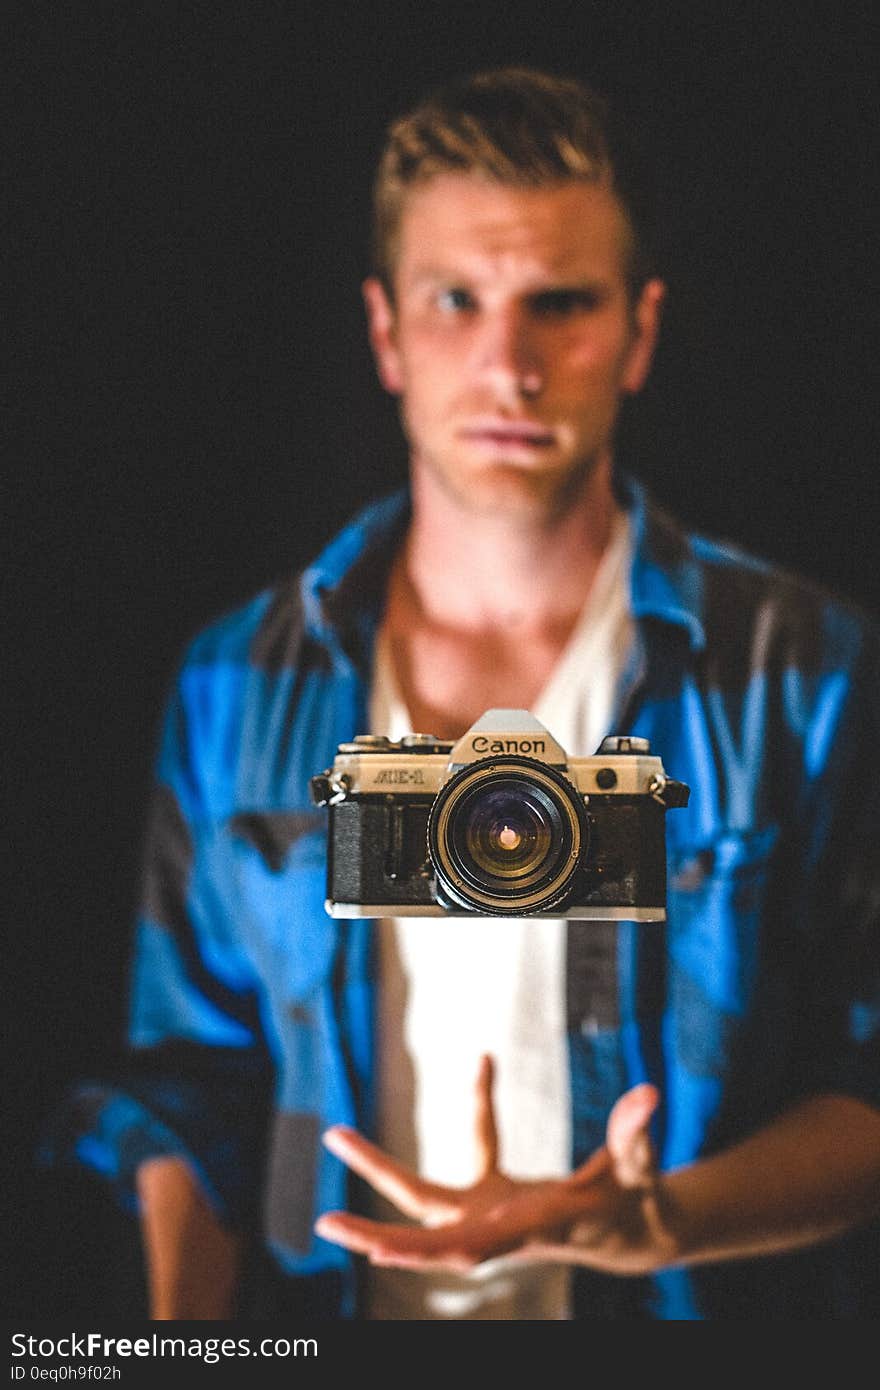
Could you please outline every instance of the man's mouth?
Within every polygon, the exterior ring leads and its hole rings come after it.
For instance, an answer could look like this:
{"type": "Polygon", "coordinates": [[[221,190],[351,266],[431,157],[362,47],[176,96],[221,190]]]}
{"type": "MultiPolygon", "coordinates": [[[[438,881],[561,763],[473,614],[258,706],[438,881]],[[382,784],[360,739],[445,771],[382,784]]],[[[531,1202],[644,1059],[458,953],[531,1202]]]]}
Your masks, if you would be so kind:
{"type": "Polygon", "coordinates": [[[494,447],[529,450],[549,448],[556,442],[554,432],[540,423],[529,421],[517,421],[486,417],[470,421],[459,430],[459,435],[470,442],[494,447]]]}

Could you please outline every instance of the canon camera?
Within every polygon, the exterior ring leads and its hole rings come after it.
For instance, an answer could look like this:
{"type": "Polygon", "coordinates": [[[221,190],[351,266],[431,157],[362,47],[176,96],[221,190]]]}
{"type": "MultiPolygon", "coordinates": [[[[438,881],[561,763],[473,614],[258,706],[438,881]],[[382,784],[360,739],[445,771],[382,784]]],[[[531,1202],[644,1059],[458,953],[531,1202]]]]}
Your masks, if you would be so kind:
{"type": "Polygon", "coordinates": [[[366,734],[340,745],[332,767],[311,779],[312,802],[329,810],[326,910],[335,917],[465,914],[526,917],[551,916],[599,920],[663,921],[666,907],[665,812],[687,804],[689,787],[668,777],[645,738],[606,736],[595,755],[570,759],[554,737],[527,710],[488,710],[455,744],[416,732],[397,740],[366,734]]]}

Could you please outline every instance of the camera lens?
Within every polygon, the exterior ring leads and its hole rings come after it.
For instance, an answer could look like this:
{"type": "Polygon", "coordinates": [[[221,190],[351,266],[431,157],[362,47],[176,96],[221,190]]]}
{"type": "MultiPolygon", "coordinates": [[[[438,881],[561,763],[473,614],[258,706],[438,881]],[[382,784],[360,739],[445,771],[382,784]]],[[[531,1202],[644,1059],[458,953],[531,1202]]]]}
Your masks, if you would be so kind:
{"type": "Polygon", "coordinates": [[[470,863],[481,875],[521,881],[540,871],[553,851],[555,827],[558,841],[560,828],[558,812],[544,792],[522,781],[507,780],[484,789],[478,787],[461,799],[451,831],[457,858],[464,864],[470,863]]]}
{"type": "Polygon", "coordinates": [[[454,905],[491,914],[524,915],[545,911],[561,902],[570,886],[587,844],[587,822],[582,806],[567,778],[550,767],[527,758],[512,757],[472,764],[453,777],[440,791],[432,808],[428,829],[429,851],[437,875],[438,895],[454,905]]]}

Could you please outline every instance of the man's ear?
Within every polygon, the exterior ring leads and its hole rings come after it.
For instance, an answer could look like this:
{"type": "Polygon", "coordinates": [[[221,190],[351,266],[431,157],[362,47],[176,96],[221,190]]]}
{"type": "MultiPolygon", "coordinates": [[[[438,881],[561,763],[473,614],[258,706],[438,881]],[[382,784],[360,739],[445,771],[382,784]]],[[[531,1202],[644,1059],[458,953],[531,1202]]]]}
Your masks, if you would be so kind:
{"type": "Polygon", "coordinates": [[[396,342],[396,322],[394,310],[384,286],[377,277],[369,277],[363,282],[362,291],[367,316],[369,339],[380,380],[384,388],[392,394],[399,395],[403,388],[401,365],[396,342]]]}
{"type": "Polygon", "coordinates": [[[666,294],[666,284],[658,278],[651,278],[643,285],[633,311],[634,332],[623,374],[622,386],[624,391],[634,393],[640,391],[649,374],[659,333],[662,307],[666,294]]]}

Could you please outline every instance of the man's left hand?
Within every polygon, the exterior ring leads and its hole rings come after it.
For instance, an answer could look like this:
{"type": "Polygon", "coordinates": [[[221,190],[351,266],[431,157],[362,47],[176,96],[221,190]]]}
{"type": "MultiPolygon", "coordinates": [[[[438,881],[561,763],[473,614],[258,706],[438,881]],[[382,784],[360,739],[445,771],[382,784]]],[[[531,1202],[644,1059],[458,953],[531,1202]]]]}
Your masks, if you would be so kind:
{"type": "Polygon", "coordinates": [[[526,1261],[549,1260],[581,1263],[620,1274],[646,1272],[670,1261],[674,1244],[664,1216],[661,1186],[648,1128],[660,1098],[655,1087],[641,1084],[621,1096],[609,1116],[605,1144],[572,1174],[560,1179],[519,1181],[500,1170],[497,1129],[492,1098],[493,1065],[490,1057],[482,1057],[476,1087],[477,1178],[469,1187],[455,1188],[427,1181],[348,1127],[335,1126],[323,1136],[326,1146],[417,1225],[380,1222],[340,1212],[325,1213],[316,1224],[316,1233],[380,1265],[463,1272],[502,1254],[526,1261]]]}

